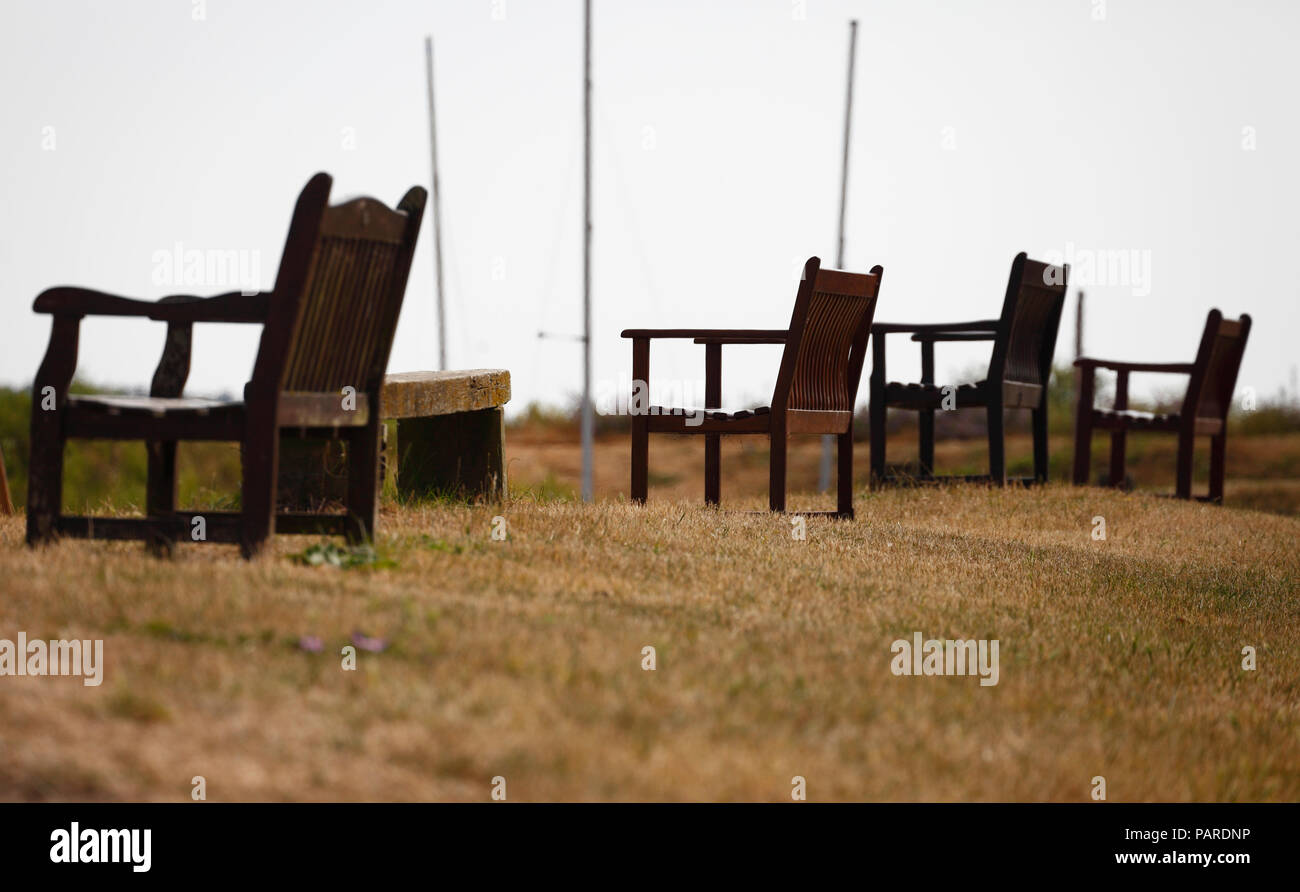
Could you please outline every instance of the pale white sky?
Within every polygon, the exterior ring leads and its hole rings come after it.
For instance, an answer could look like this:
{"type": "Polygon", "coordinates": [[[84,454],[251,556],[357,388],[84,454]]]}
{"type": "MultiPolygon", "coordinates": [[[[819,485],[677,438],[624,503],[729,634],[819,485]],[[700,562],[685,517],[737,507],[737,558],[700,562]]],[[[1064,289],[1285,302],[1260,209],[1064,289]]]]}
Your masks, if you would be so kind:
{"type": "MultiPolygon", "coordinates": [[[[630,345],[617,337],[624,326],[785,327],[799,262],[814,253],[833,265],[849,18],[860,19],[846,267],[886,267],[877,320],[940,321],[996,316],[1013,254],[1122,252],[1139,260],[1128,280],[1088,286],[1087,352],[1120,359],[1189,360],[1209,308],[1256,318],[1240,382],[1268,396],[1287,384],[1296,360],[1299,287],[1290,269],[1298,239],[1300,4],[1286,0],[1109,0],[1099,21],[1096,0],[595,0],[595,375],[607,388],[630,373],[630,345]]],[[[50,322],[29,308],[44,287],[72,283],[144,298],[227,289],[155,285],[155,252],[189,249],[257,252],[261,287],[271,286],[296,192],[317,169],[334,174],[337,196],[366,192],[393,204],[410,185],[429,181],[423,35],[435,35],[452,366],[510,368],[517,410],[532,399],[560,404],[581,387],[578,344],[536,339],[538,329],[575,334],[581,327],[581,0],[5,0],[0,9],[0,270],[0,308],[5,324],[0,383],[28,384],[44,352],[50,322]]],[[[146,388],[161,346],[163,326],[145,321],[86,320],[78,372],[94,382],[146,388]]],[[[436,365],[431,228],[426,220],[390,367],[394,372],[436,365]]],[[[250,373],[257,337],[252,327],[198,326],[190,392],[238,392],[250,373]]],[[[768,398],[776,370],[776,347],[729,347],[723,358],[726,401],[768,398]]],[[[653,348],[653,377],[703,378],[703,349],[682,342],[653,348]]],[[[969,367],[987,354],[967,344],[940,349],[940,375],[969,367]]],[[[916,346],[902,337],[890,350],[891,377],[917,374],[916,346]]],[[[1058,345],[1061,360],[1073,347],[1073,291],[1058,345]]],[[[1171,382],[1137,378],[1134,389],[1171,382]]]]}

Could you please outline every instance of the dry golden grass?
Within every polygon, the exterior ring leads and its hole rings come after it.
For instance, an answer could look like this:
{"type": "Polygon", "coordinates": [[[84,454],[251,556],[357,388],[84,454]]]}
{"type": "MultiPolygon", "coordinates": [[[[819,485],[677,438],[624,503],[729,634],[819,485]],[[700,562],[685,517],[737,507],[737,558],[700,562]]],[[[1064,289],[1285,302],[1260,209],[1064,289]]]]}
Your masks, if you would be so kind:
{"type": "MultiPolygon", "coordinates": [[[[1106,776],[1110,800],[1300,800],[1300,519],[1063,485],[998,491],[976,486],[858,493],[856,522],[809,518],[807,541],[793,541],[787,519],[759,512],[761,487],[721,512],[697,505],[695,470],[681,469],[689,501],[670,493],[641,509],[610,497],[591,506],[519,496],[505,506],[386,506],[377,545],[397,566],[368,570],[300,566],[287,558],[315,540],[279,536],[266,557],[247,564],[226,546],[181,546],[172,560],[149,559],[138,544],[67,542],[36,552],[22,547],[22,517],[0,520],[0,637],[104,638],[107,668],[101,688],[84,687],[77,678],[0,678],[0,799],[186,800],[195,775],[206,777],[209,800],[487,800],[493,776],[505,776],[510,800],[789,800],[792,776],[804,776],[812,800],[1087,800],[1094,775],[1106,776]],[[897,678],[890,673],[890,642],[918,630],[927,637],[1000,639],[1000,684],[982,688],[975,677],[897,678]],[[389,640],[385,653],[360,652],[357,672],[341,671],[339,652],[355,631],[389,640]],[[509,540],[490,540],[491,517],[508,518],[509,540]],[[1240,653],[1256,646],[1260,668],[1243,672],[1240,653]],[[657,648],[658,670],[642,671],[642,647],[657,648]],[[1091,540],[1093,516],[1106,517],[1108,540],[1091,540]],[[323,654],[298,647],[305,634],[324,638],[323,654]]],[[[827,507],[817,495],[793,494],[793,507],[827,507]]]]}

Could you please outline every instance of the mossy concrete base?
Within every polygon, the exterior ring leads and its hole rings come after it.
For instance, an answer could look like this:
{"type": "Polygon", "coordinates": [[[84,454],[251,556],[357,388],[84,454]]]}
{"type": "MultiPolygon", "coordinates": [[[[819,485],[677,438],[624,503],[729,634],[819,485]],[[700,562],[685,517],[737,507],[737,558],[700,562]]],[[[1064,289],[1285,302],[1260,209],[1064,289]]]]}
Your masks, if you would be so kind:
{"type": "Polygon", "coordinates": [[[502,498],[506,492],[503,407],[511,397],[510,373],[500,369],[400,373],[386,376],[380,399],[381,418],[397,420],[396,486],[399,496],[404,499],[433,497],[502,498]]]}
{"type": "Polygon", "coordinates": [[[450,497],[467,498],[479,497],[502,498],[506,490],[503,411],[499,408],[488,408],[468,412],[398,420],[397,433],[398,460],[396,485],[400,498],[450,497]]]}
{"type": "Polygon", "coordinates": [[[476,369],[459,371],[434,371],[395,373],[385,377],[380,396],[380,411],[382,419],[400,419],[449,415],[505,406],[511,397],[511,381],[509,371],[500,369],[476,369]]]}

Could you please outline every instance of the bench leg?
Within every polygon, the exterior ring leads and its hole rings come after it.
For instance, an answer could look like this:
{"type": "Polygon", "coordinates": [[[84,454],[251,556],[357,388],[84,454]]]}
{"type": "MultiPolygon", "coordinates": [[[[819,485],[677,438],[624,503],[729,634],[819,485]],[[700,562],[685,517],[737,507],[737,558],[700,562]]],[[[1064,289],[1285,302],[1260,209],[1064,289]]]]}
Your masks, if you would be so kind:
{"type": "Polygon", "coordinates": [[[633,342],[633,358],[632,363],[633,391],[629,409],[631,416],[631,463],[630,500],[634,503],[644,504],[648,494],[648,443],[649,435],[647,414],[649,395],[648,389],[649,338],[635,338],[633,342]],[[638,390],[642,398],[638,401],[638,390]]]}
{"type": "Polygon", "coordinates": [[[720,501],[720,435],[708,433],[705,437],[705,504],[719,505],[720,501]]]}
{"type": "Polygon", "coordinates": [[[769,503],[769,510],[784,513],[786,504],[787,458],[788,441],[785,429],[778,430],[774,428],[770,435],[769,503]]]}
{"type": "Polygon", "coordinates": [[[883,397],[872,390],[869,406],[869,453],[871,486],[875,488],[884,483],[886,460],[886,409],[883,397]]]}
{"type": "Polygon", "coordinates": [[[274,427],[268,432],[247,437],[242,445],[241,456],[242,471],[241,512],[242,516],[241,553],[248,560],[260,553],[274,529],[276,482],[278,469],[279,433],[274,427]]]}
{"type": "Polygon", "coordinates": [[[1126,432],[1122,430],[1114,430],[1111,435],[1110,469],[1109,474],[1109,485],[1114,488],[1121,488],[1125,487],[1126,471],[1126,432]]]}
{"type": "Polygon", "coordinates": [[[1004,415],[1002,403],[990,404],[987,408],[987,431],[990,473],[993,484],[997,486],[1006,486],[1006,472],[1004,426],[1004,415]]]}
{"type": "Polygon", "coordinates": [[[1079,390],[1076,403],[1075,438],[1072,479],[1073,485],[1087,485],[1091,466],[1091,460],[1094,376],[1093,369],[1079,369],[1076,378],[1079,390]]]}
{"type": "Polygon", "coordinates": [[[57,526],[62,504],[62,481],[64,465],[64,443],[57,430],[58,420],[46,425],[44,417],[38,419],[34,408],[29,469],[27,505],[27,544],[32,545],[53,541],[57,536],[57,526]]]}
{"type": "Polygon", "coordinates": [[[1209,496],[1212,501],[1221,503],[1224,496],[1224,488],[1226,457],[1226,432],[1211,438],[1211,449],[1210,482],[1209,496]]]}
{"type": "Polygon", "coordinates": [[[935,454],[935,418],[933,410],[920,410],[918,414],[919,440],[919,460],[918,477],[925,479],[931,478],[934,474],[935,454]]]}
{"type": "Polygon", "coordinates": [[[1047,483],[1049,475],[1048,436],[1048,421],[1046,400],[1040,408],[1032,410],[1034,460],[1035,482],[1040,483],[1047,483]]]}
{"type": "Polygon", "coordinates": [[[57,539],[57,527],[62,505],[62,484],[65,440],[62,425],[62,417],[67,391],[74,374],[79,336],[79,318],[56,316],[53,321],[49,347],[32,387],[27,508],[27,544],[32,545],[57,539]],[[53,397],[54,405],[49,408],[46,397],[53,397]]]}
{"type": "MultiPolygon", "coordinates": [[[[705,503],[715,505],[720,504],[720,448],[721,436],[717,434],[705,434],[705,503]]],[[[721,404],[721,344],[707,344],[706,349],[706,382],[705,409],[719,408],[721,404]]]]}
{"type": "Polygon", "coordinates": [[[854,517],[853,500],[853,435],[851,430],[847,433],[838,435],[837,506],[837,515],[841,517],[850,518],[854,517]]]}
{"type": "MultiPolygon", "coordinates": [[[[932,478],[934,471],[935,436],[935,415],[933,409],[923,409],[918,414],[919,441],[919,462],[918,477],[925,479],[932,478]]],[[[935,383],[934,364],[934,341],[924,341],[921,346],[922,358],[922,370],[921,383],[931,385],[935,383]]]]}
{"type": "Polygon", "coordinates": [[[147,474],[146,515],[153,516],[175,513],[177,496],[176,467],[177,441],[148,441],[147,446],[147,474]]]}
{"type": "Polygon", "coordinates": [[[1092,431],[1087,419],[1081,418],[1077,423],[1075,435],[1074,461],[1072,481],[1075,486],[1087,485],[1091,464],[1092,431]]]}
{"type": "Polygon", "coordinates": [[[883,484],[885,473],[886,425],[887,407],[885,401],[885,367],[886,357],[884,336],[878,333],[871,336],[873,355],[872,370],[869,379],[869,443],[870,485],[873,490],[883,484]]]}
{"type": "Polygon", "coordinates": [[[418,499],[432,496],[504,498],[506,491],[504,451],[504,414],[500,407],[453,414],[398,420],[397,490],[402,499],[418,499]]]}
{"type": "Polygon", "coordinates": [[[347,506],[350,521],[347,536],[350,542],[373,541],[376,522],[379,497],[379,451],[380,433],[378,424],[370,424],[365,427],[355,430],[348,443],[347,506]]]}
{"type": "Polygon", "coordinates": [[[635,503],[644,504],[648,494],[648,433],[646,420],[638,417],[632,417],[630,500],[635,503]]]}
{"type": "Polygon", "coordinates": [[[1195,441],[1193,432],[1184,430],[1179,433],[1176,473],[1176,497],[1183,499],[1191,499],[1193,463],[1195,441]]]}
{"type": "MultiPolygon", "coordinates": [[[[177,441],[146,441],[147,459],[146,514],[149,518],[160,518],[172,515],[176,512],[177,490],[176,465],[177,441]]],[[[145,527],[146,548],[156,556],[165,557],[172,554],[176,539],[174,529],[161,523],[156,526],[145,527]]]]}

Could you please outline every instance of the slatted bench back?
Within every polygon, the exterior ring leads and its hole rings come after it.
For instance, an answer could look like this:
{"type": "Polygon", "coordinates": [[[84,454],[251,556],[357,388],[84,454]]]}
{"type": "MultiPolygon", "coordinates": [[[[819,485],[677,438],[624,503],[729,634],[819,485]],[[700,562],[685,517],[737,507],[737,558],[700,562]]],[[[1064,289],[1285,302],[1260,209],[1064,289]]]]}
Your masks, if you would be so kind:
{"type": "Polygon", "coordinates": [[[806,263],[792,317],[790,332],[778,377],[773,406],[783,405],[789,410],[852,412],[858,388],[866,346],[873,319],[883,272],[879,265],[866,275],[821,268],[819,259],[814,257],[806,263]]]}
{"type": "Polygon", "coordinates": [[[1251,316],[1244,314],[1237,320],[1226,320],[1218,309],[1209,312],[1181,413],[1185,423],[1196,418],[1226,421],[1251,325],[1251,316]]]}
{"type": "Polygon", "coordinates": [[[336,206],[328,206],[330,177],[319,173],[304,189],[294,214],[254,375],[253,387],[260,390],[275,381],[280,391],[336,394],[348,385],[377,399],[399,316],[424,207],[426,190],[414,186],[393,210],[374,198],[356,198],[336,206]]]}
{"type": "Polygon", "coordinates": [[[1002,312],[998,335],[991,356],[988,378],[991,386],[998,382],[1014,386],[1002,388],[1013,393],[1008,405],[1030,406],[1037,405],[1048,383],[1060,320],[1068,284],[1069,266],[1054,266],[1030,259],[1022,252],[1014,259],[1002,312]]]}

